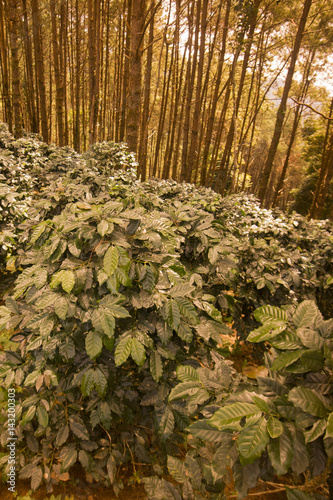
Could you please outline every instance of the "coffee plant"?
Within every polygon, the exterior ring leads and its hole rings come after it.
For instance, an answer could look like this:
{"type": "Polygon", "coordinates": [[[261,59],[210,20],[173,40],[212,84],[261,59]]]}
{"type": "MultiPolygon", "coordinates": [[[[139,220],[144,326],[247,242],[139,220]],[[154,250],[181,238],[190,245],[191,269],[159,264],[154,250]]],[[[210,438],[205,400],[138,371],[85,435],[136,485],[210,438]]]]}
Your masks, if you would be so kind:
{"type": "MultiPolygon", "coordinates": [[[[331,378],[332,294],[332,225],[329,221],[309,222],[300,216],[262,210],[254,198],[241,195],[223,199],[211,190],[171,181],[150,180],[143,183],[136,179],[135,160],[123,144],[99,143],[82,157],[70,149],[43,144],[35,135],[15,141],[4,127],[0,131],[2,182],[0,188],[1,274],[11,281],[0,308],[1,350],[0,358],[1,446],[7,442],[6,415],[7,388],[15,388],[17,400],[17,461],[20,479],[30,479],[32,489],[37,489],[44,480],[48,492],[60,481],[68,479],[72,467],[79,462],[89,480],[113,485],[116,494],[123,486],[118,473],[122,464],[147,463],[152,475],[144,481],[149,498],[223,498],[226,484],[232,480],[241,498],[261,478],[289,473],[319,475],[327,466],[327,457],[332,458],[331,378]],[[264,356],[269,375],[252,380],[237,373],[225,356],[229,351],[228,338],[236,338],[259,343],[258,356],[264,356]],[[297,452],[307,455],[300,470],[297,452]],[[172,484],[165,479],[167,471],[175,478],[172,484]]],[[[0,460],[4,476],[9,471],[5,452],[0,460]]]]}

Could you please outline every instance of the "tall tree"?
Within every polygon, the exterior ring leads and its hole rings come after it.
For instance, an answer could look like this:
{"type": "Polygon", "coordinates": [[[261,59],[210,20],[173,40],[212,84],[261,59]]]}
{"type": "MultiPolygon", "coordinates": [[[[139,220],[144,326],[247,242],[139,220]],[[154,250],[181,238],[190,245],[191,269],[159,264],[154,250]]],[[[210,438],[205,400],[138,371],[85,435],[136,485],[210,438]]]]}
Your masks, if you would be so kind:
{"type": "Polygon", "coordinates": [[[18,44],[18,37],[17,28],[19,15],[18,4],[18,0],[14,0],[7,3],[9,26],[9,35],[11,51],[12,69],[12,98],[14,114],[14,134],[16,138],[22,137],[22,126],[21,97],[21,87],[20,78],[18,44]]]}
{"type": "Polygon", "coordinates": [[[43,139],[47,143],[49,138],[48,127],[47,109],[46,98],[46,93],[44,69],[44,56],[42,42],[42,38],[40,22],[40,18],[39,5],[38,0],[31,0],[32,13],[33,27],[33,35],[35,50],[36,69],[37,81],[39,93],[40,104],[41,128],[43,139]]]}
{"type": "Polygon", "coordinates": [[[127,118],[127,128],[126,132],[127,142],[130,150],[134,152],[138,151],[140,133],[141,111],[142,79],[142,52],[146,6],[146,0],[135,0],[132,6],[131,29],[130,71],[130,91],[127,118]]]}
{"type": "Polygon", "coordinates": [[[305,0],[303,7],[302,15],[298,26],[293,49],[291,53],[290,65],[287,74],[281,99],[277,113],[275,126],[272,140],[270,146],[266,163],[261,177],[258,196],[262,204],[267,193],[267,189],[274,161],[281,135],[287,106],[287,101],[293,78],[295,67],[301,44],[308,16],[312,2],[312,0],[305,0]]]}

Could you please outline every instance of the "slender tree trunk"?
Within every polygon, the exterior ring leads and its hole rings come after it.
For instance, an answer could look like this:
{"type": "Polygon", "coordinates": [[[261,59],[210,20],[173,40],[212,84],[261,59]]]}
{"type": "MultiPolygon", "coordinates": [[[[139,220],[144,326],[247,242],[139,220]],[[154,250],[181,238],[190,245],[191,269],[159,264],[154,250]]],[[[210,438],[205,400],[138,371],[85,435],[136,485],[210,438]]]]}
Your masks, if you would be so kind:
{"type": "Polygon", "coordinates": [[[30,122],[31,131],[37,134],[39,130],[38,125],[38,119],[35,101],[34,76],[33,66],[32,47],[31,36],[30,38],[29,29],[27,5],[26,0],[22,0],[23,27],[24,37],[24,43],[26,64],[27,78],[27,101],[28,111],[30,122]]]}
{"type": "Polygon", "coordinates": [[[2,91],[4,106],[4,118],[8,125],[10,132],[13,132],[13,117],[12,104],[10,96],[10,87],[9,72],[8,55],[5,38],[5,23],[4,10],[5,0],[0,0],[0,57],[1,63],[2,85],[2,91]]]}
{"type": "Polygon", "coordinates": [[[286,111],[287,101],[293,78],[295,67],[303,36],[308,15],[313,0],[305,0],[301,19],[298,28],[293,49],[291,55],[291,59],[284,87],[282,96],[278,110],[276,120],[274,132],[265,166],[260,183],[258,197],[263,205],[267,192],[267,188],[272,170],[275,156],[281,136],[284,119],[286,111]]]}
{"type": "Polygon", "coordinates": [[[329,117],[330,118],[327,122],[323,153],[322,154],[321,167],[319,173],[319,177],[309,213],[309,218],[320,218],[325,204],[328,187],[329,182],[326,182],[328,177],[329,181],[331,180],[333,167],[333,133],[331,132],[331,128],[333,112],[333,98],[332,98],[329,117]]]}
{"type": "Polygon", "coordinates": [[[201,177],[200,181],[201,185],[205,186],[207,181],[207,171],[209,151],[211,146],[211,142],[213,133],[215,119],[221,81],[222,71],[224,63],[225,54],[226,50],[226,43],[229,24],[229,20],[231,5],[231,0],[227,0],[225,16],[224,20],[222,40],[221,51],[219,59],[218,69],[216,79],[213,97],[204,141],[204,146],[202,162],[201,177]]]}
{"type": "Polygon", "coordinates": [[[141,102],[142,84],[141,80],[142,76],[142,54],[143,36],[146,6],[146,0],[135,0],[132,5],[131,40],[130,67],[130,92],[127,119],[127,128],[126,133],[128,146],[131,151],[138,153],[140,132],[141,112],[141,102]]]}
{"type": "Polygon", "coordinates": [[[139,168],[138,174],[141,175],[142,182],[146,179],[147,163],[148,133],[150,110],[150,93],[151,85],[152,67],[153,53],[154,31],[155,5],[155,0],[152,0],[150,7],[151,16],[150,21],[147,53],[147,57],[145,77],[143,106],[142,117],[141,132],[139,152],[138,158],[139,168]]]}
{"type": "Polygon", "coordinates": [[[18,11],[18,0],[11,0],[8,4],[9,34],[11,51],[12,71],[12,87],[14,118],[14,134],[16,138],[22,137],[23,130],[22,125],[21,98],[20,70],[19,65],[19,54],[17,34],[17,28],[19,12],[18,11]]]}
{"type": "Polygon", "coordinates": [[[63,93],[62,86],[63,84],[60,71],[60,65],[59,63],[60,59],[58,37],[56,17],[56,9],[55,11],[56,0],[50,0],[50,8],[52,31],[53,62],[54,66],[54,74],[56,89],[56,114],[57,118],[58,140],[60,146],[63,146],[65,143],[65,138],[63,120],[63,93]]]}
{"type": "Polygon", "coordinates": [[[40,26],[39,15],[39,9],[38,0],[31,0],[32,11],[33,27],[33,35],[35,48],[36,70],[37,80],[39,92],[40,105],[41,125],[43,140],[47,143],[49,138],[48,129],[47,111],[46,100],[46,90],[45,86],[44,65],[44,59],[40,26]]]}
{"type": "Polygon", "coordinates": [[[120,132],[120,136],[119,138],[121,142],[125,140],[126,121],[127,111],[128,97],[129,75],[130,52],[131,50],[131,38],[132,6],[132,0],[124,0],[124,10],[126,11],[127,6],[126,30],[125,53],[123,80],[122,96],[121,113],[120,132]]]}
{"type": "Polygon", "coordinates": [[[81,84],[80,79],[81,65],[80,42],[80,19],[79,4],[79,0],[75,0],[75,60],[76,67],[75,76],[75,122],[73,132],[73,137],[74,149],[79,153],[81,149],[80,124],[80,88],[81,84]]]}

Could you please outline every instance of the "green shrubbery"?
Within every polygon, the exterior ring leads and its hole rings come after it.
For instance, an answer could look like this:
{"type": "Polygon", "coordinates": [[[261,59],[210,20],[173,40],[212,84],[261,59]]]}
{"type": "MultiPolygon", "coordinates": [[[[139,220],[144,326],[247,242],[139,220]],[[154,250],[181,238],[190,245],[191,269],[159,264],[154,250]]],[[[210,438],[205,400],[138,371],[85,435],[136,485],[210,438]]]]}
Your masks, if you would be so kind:
{"type": "MultiPolygon", "coordinates": [[[[15,167],[0,192],[1,213],[2,259],[3,272],[16,272],[17,278],[0,311],[3,338],[12,337],[11,350],[2,353],[0,373],[2,384],[1,444],[6,445],[6,388],[17,389],[17,458],[21,478],[30,478],[33,490],[44,480],[49,491],[79,461],[90,479],[113,485],[116,492],[123,486],[116,473],[121,464],[134,461],[150,464],[153,475],[145,481],[150,498],[183,498],[222,497],[229,470],[233,471],[237,489],[242,496],[261,477],[285,473],[290,469],[299,476],[306,470],[315,475],[321,472],[331,454],[331,380],[331,360],[329,353],[333,323],[322,318],[313,299],[327,319],[332,315],[332,224],[326,221],[318,223],[261,209],[253,198],[239,196],[223,199],[211,190],[164,181],[153,180],[141,183],[135,179],[134,160],[123,145],[108,143],[94,146],[83,158],[67,148],[50,147],[29,136],[16,142],[4,130],[0,141],[13,164],[29,165],[30,191],[15,167]],[[224,359],[226,348],[223,338],[234,330],[244,340],[260,321],[265,324],[250,335],[249,341],[267,341],[275,348],[265,355],[269,376],[252,382],[236,373],[231,362],[224,359]],[[301,471],[290,451],[291,444],[309,457],[301,471]],[[167,467],[182,489],[160,478],[167,467]],[[308,397],[308,407],[302,406],[300,395],[308,397]],[[181,461],[185,443],[188,450],[185,462],[181,461]],[[316,388],[315,410],[310,398],[316,388]],[[313,463],[313,455],[319,453],[321,462],[313,463]],[[252,437],[258,446],[246,448],[252,437]],[[298,319],[301,313],[308,319],[306,324],[298,319]],[[124,164],[131,168],[127,172],[118,169],[124,164]],[[301,392],[291,392],[296,384],[301,392]]],[[[6,455],[0,460],[6,473],[6,455]]]]}

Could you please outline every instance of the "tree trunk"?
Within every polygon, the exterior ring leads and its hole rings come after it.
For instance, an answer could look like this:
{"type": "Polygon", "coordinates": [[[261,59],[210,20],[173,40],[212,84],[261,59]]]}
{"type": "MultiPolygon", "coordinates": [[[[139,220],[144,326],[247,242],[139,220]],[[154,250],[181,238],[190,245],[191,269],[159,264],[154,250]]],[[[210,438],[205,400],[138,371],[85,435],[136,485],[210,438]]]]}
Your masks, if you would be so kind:
{"type": "Polygon", "coordinates": [[[49,136],[48,129],[46,98],[45,80],[44,73],[44,59],[40,26],[39,17],[39,9],[38,0],[31,0],[32,11],[33,27],[33,36],[35,48],[36,71],[39,94],[40,104],[41,126],[42,134],[44,142],[48,142],[49,136]]]}
{"type": "Polygon", "coordinates": [[[5,39],[5,25],[4,10],[5,0],[0,0],[0,57],[1,63],[2,85],[2,92],[4,107],[4,117],[9,127],[10,132],[13,132],[13,127],[12,104],[10,94],[9,67],[8,60],[8,54],[5,39]]]}
{"type": "Polygon", "coordinates": [[[273,166],[274,160],[281,135],[287,105],[287,101],[293,78],[296,62],[300,48],[302,39],[304,32],[307,18],[313,0],[305,0],[301,18],[296,35],[294,47],[291,54],[291,60],[286,79],[280,104],[278,109],[273,137],[271,143],[267,159],[260,183],[258,197],[263,205],[270,177],[273,166]]]}
{"type": "Polygon", "coordinates": [[[31,38],[29,32],[29,28],[27,6],[26,0],[22,0],[24,43],[26,64],[27,78],[27,97],[28,115],[29,115],[31,131],[35,133],[39,132],[37,111],[36,106],[35,100],[34,77],[33,63],[31,38]]]}
{"type": "Polygon", "coordinates": [[[9,26],[9,35],[11,51],[12,73],[12,98],[14,114],[14,134],[15,138],[21,138],[23,133],[22,124],[21,99],[21,92],[19,60],[19,53],[17,36],[18,12],[18,0],[11,0],[7,3],[9,26]]]}
{"type": "Polygon", "coordinates": [[[134,0],[132,7],[131,32],[130,72],[130,90],[128,111],[127,118],[127,128],[126,133],[129,150],[138,153],[140,132],[141,112],[141,100],[142,84],[141,80],[142,76],[142,54],[143,36],[145,16],[146,6],[146,0],[134,0]]]}

